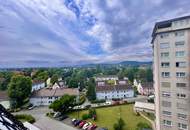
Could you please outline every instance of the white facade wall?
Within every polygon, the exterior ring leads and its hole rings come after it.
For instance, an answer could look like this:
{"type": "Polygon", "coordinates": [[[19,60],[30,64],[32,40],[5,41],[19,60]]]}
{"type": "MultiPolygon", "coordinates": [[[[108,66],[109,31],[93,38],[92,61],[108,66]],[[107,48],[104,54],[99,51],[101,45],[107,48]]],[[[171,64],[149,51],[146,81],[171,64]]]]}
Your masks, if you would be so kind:
{"type": "Polygon", "coordinates": [[[98,100],[103,99],[108,99],[119,98],[117,99],[129,98],[134,97],[134,90],[130,89],[131,90],[126,90],[114,91],[110,91],[102,92],[104,91],[100,92],[96,92],[96,96],[98,100]]]}
{"type": "Polygon", "coordinates": [[[45,83],[38,83],[40,84],[36,84],[32,85],[32,92],[43,88],[45,87],[45,83]]]}
{"type": "Polygon", "coordinates": [[[60,98],[61,97],[36,97],[34,98],[30,98],[30,103],[34,105],[35,106],[48,106],[49,105],[54,101],[60,98]]]}

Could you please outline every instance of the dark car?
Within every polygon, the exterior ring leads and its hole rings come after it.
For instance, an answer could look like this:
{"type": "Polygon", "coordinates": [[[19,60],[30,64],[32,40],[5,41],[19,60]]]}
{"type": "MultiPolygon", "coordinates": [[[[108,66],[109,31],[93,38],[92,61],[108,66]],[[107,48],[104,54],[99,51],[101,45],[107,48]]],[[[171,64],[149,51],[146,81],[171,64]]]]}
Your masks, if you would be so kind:
{"type": "Polygon", "coordinates": [[[67,115],[63,115],[59,117],[58,120],[61,121],[69,117],[67,115]]]}
{"type": "Polygon", "coordinates": [[[76,120],[73,124],[75,125],[73,126],[78,126],[79,125],[81,121],[80,120],[76,120]]]}

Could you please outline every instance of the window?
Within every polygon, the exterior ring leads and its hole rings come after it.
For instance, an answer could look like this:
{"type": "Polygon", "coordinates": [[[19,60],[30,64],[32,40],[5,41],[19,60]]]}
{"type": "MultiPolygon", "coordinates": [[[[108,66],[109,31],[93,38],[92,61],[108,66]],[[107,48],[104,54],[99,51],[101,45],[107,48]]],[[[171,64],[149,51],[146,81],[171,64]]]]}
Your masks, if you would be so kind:
{"type": "Polygon", "coordinates": [[[186,41],[178,41],[174,43],[176,44],[175,45],[176,47],[180,47],[184,46],[185,42],[186,41]]]}
{"type": "Polygon", "coordinates": [[[177,108],[180,109],[187,110],[188,109],[188,105],[183,103],[177,103],[177,108]]]}
{"type": "Polygon", "coordinates": [[[177,115],[179,119],[185,119],[183,120],[187,119],[187,115],[185,114],[178,113],[177,115]]]}
{"type": "Polygon", "coordinates": [[[176,72],[176,77],[179,78],[184,78],[186,76],[185,72],[176,72]]]}
{"type": "Polygon", "coordinates": [[[186,98],[186,94],[177,93],[177,97],[182,99],[186,98]]]}
{"type": "Polygon", "coordinates": [[[172,126],[172,122],[168,120],[163,120],[163,124],[167,126],[172,126]]]}
{"type": "Polygon", "coordinates": [[[170,82],[161,82],[161,86],[164,87],[170,87],[170,82]]]}
{"type": "Polygon", "coordinates": [[[162,114],[166,116],[171,116],[172,113],[169,111],[162,111],[162,114]]]}
{"type": "Polygon", "coordinates": [[[170,63],[168,62],[162,62],[161,65],[161,67],[165,67],[166,68],[170,66],[170,63]]]}
{"type": "Polygon", "coordinates": [[[176,51],[176,57],[181,57],[185,56],[185,51],[176,51]]]}
{"type": "Polygon", "coordinates": [[[176,67],[182,68],[186,67],[186,62],[176,62],[176,67]]]}
{"type": "Polygon", "coordinates": [[[169,56],[169,52],[162,52],[161,54],[161,58],[168,58],[169,56]]]}
{"type": "Polygon", "coordinates": [[[183,88],[185,88],[186,87],[186,83],[176,83],[176,87],[183,88]]]}
{"type": "Polygon", "coordinates": [[[50,99],[52,99],[52,97],[47,97],[50,99]]]}
{"type": "Polygon", "coordinates": [[[168,72],[162,72],[162,76],[163,78],[167,78],[170,77],[170,73],[168,72]]]}
{"type": "Polygon", "coordinates": [[[162,96],[165,97],[171,97],[171,93],[169,92],[162,91],[162,96]]]}
{"type": "Polygon", "coordinates": [[[162,49],[169,48],[169,43],[160,43],[160,49],[162,49]]]}
{"type": "Polygon", "coordinates": [[[176,32],[175,33],[176,38],[177,37],[184,36],[184,31],[178,31],[176,32]]]}
{"type": "Polygon", "coordinates": [[[181,130],[187,130],[188,128],[187,124],[179,123],[178,124],[178,128],[181,130]]]}
{"type": "Polygon", "coordinates": [[[165,107],[171,107],[171,102],[167,101],[162,101],[162,106],[165,107]]]}
{"type": "Polygon", "coordinates": [[[163,33],[159,35],[161,36],[160,37],[161,39],[166,38],[169,36],[169,33],[163,33]]]}

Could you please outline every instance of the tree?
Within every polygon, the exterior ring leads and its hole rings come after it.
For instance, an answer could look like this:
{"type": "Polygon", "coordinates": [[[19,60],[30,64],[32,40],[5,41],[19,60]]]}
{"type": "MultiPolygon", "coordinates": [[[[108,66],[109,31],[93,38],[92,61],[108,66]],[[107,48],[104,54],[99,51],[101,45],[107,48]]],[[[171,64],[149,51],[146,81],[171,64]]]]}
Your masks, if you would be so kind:
{"type": "Polygon", "coordinates": [[[0,72],[0,90],[6,90],[8,85],[10,81],[12,76],[13,76],[13,72],[12,72],[6,71],[8,72],[0,72]]]}
{"type": "Polygon", "coordinates": [[[93,79],[92,78],[88,81],[87,86],[87,98],[91,101],[96,100],[96,96],[95,87],[95,83],[93,79]]]}
{"type": "Polygon", "coordinates": [[[43,70],[38,70],[34,76],[32,77],[34,80],[38,80],[45,81],[48,79],[48,72],[43,70]]]}
{"type": "Polygon", "coordinates": [[[137,124],[137,126],[136,130],[151,129],[151,127],[146,123],[140,122],[137,124]]]}
{"type": "Polygon", "coordinates": [[[146,71],[146,80],[149,82],[153,82],[153,73],[151,68],[148,68],[146,71]]]}
{"type": "Polygon", "coordinates": [[[113,127],[114,127],[114,130],[123,130],[123,128],[125,125],[125,124],[122,118],[119,118],[117,123],[115,123],[113,127]]]}
{"type": "Polygon", "coordinates": [[[51,78],[50,82],[53,84],[57,82],[58,80],[58,75],[56,74],[54,74],[51,78]]]}
{"type": "Polygon", "coordinates": [[[71,111],[72,109],[76,104],[76,96],[71,96],[66,94],[66,95],[63,96],[59,99],[54,101],[49,107],[49,108],[55,110],[53,111],[59,112],[63,114],[67,114],[66,113],[71,111]]]}
{"type": "Polygon", "coordinates": [[[16,108],[21,106],[22,105],[23,105],[25,99],[28,98],[31,93],[32,86],[32,82],[30,77],[26,77],[21,75],[16,75],[12,77],[10,82],[8,86],[8,94],[10,98],[10,100],[14,103],[12,107],[16,107],[16,108]]]}

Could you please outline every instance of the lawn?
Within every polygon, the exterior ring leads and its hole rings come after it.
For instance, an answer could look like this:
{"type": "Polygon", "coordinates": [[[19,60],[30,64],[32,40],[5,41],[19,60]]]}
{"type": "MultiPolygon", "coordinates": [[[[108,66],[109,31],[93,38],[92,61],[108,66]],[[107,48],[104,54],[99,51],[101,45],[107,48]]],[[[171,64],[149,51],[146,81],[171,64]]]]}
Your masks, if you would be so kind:
{"type": "MultiPolygon", "coordinates": [[[[95,123],[100,127],[106,127],[110,130],[113,130],[113,124],[117,122],[117,120],[119,117],[119,112],[121,109],[121,117],[125,122],[126,125],[125,126],[124,130],[135,130],[136,126],[139,122],[143,122],[149,124],[150,126],[150,123],[142,117],[141,116],[137,116],[133,111],[133,104],[127,104],[129,105],[113,106],[114,107],[98,108],[96,109],[97,113],[97,121],[95,123]],[[120,106],[120,110],[119,108],[120,106]]],[[[70,117],[77,118],[78,116],[77,112],[74,112],[70,114],[70,117]]],[[[79,113],[80,119],[84,113],[88,113],[88,111],[84,110],[85,111],[80,111],[79,113]]]]}

